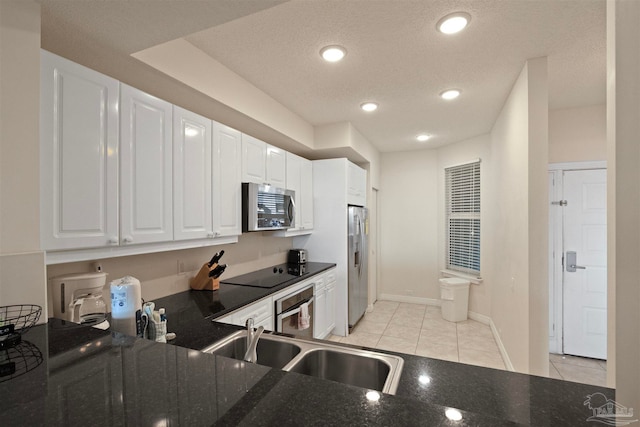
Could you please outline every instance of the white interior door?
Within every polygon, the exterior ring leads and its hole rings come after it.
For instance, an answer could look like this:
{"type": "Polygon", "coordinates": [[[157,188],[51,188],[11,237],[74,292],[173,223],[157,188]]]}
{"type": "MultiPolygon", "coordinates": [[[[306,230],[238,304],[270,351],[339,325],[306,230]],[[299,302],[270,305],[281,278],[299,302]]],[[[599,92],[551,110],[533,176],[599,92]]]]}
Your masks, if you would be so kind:
{"type": "Polygon", "coordinates": [[[563,302],[563,319],[564,331],[563,352],[567,354],[602,359],[606,359],[607,329],[607,264],[606,241],[606,169],[588,170],[565,171],[563,175],[563,199],[567,201],[563,214],[564,246],[563,302]]]}

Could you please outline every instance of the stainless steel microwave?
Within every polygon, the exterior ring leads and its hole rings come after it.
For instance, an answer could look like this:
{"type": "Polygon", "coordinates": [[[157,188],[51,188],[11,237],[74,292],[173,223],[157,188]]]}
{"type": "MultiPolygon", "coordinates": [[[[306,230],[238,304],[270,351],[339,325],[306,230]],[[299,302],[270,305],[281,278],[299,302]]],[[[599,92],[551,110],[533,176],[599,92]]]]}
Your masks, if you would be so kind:
{"type": "Polygon", "coordinates": [[[242,232],[287,229],[295,226],[295,192],[264,184],[246,183],[242,183],[242,232]]]}

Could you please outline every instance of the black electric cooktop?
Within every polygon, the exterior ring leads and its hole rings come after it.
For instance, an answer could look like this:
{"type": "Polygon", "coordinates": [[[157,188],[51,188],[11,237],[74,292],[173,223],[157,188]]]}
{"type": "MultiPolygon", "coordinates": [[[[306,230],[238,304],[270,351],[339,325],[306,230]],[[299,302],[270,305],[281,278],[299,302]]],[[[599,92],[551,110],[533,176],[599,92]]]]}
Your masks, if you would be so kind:
{"type": "Polygon", "coordinates": [[[220,282],[226,284],[257,287],[264,288],[271,288],[285,283],[291,280],[302,277],[309,274],[306,264],[287,264],[285,263],[270,267],[227,279],[220,282]]]}

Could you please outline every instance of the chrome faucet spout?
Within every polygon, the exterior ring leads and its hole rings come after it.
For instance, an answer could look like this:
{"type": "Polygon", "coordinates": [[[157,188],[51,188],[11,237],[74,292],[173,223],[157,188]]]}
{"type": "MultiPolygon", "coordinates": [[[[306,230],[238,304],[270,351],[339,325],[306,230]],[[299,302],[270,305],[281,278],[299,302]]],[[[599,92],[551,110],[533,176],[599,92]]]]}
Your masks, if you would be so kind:
{"type": "Polygon", "coordinates": [[[246,321],[245,326],[247,331],[246,344],[246,348],[249,349],[252,341],[254,330],[254,319],[249,317],[246,321]]]}
{"type": "Polygon", "coordinates": [[[258,341],[264,330],[264,326],[260,326],[254,332],[253,328],[247,331],[247,350],[244,356],[244,361],[252,363],[257,363],[257,350],[256,352],[258,341]]]}

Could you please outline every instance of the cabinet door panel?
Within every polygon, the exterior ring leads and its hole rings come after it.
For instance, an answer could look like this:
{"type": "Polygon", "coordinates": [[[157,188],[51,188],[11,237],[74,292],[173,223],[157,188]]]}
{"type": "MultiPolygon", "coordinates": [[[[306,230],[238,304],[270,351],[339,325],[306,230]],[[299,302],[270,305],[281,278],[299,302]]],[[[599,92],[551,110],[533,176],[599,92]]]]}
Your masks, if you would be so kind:
{"type": "Polygon", "coordinates": [[[214,122],[213,127],[214,136],[213,143],[213,221],[214,225],[213,229],[216,237],[241,235],[241,179],[242,151],[241,132],[218,123],[214,122]]]}
{"type": "Polygon", "coordinates": [[[348,203],[353,205],[366,206],[367,180],[367,171],[352,163],[350,161],[348,164],[348,203]]]}
{"type": "Polygon", "coordinates": [[[301,170],[302,158],[296,155],[286,152],[286,189],[291,190],[295,192],[295,226],[292,230],[300,229],[302,224],[301,217],[302,212],[301,199],[302,196],[301,191],[301,170]]]}
{"type": "Polygon", "coordinates": [[[261,184],[266,183],[266,143],[248,135],[242,133],[242,182],[251,182],[261,184]]]}
{"type": "Polygon", "coordinates": [[[121,245],[156,242],[173,240],[172,194],[172,105],[166,102],[126,85],[121,85],[121,245]]]}
{"type": "Polygon", "coordinates": [[[286,187],[286,152],[279,148],[273,146],[267,145],[266,152],[266,182],[274,186],[282,188],[286,187]]]}
{"type": "Polygon", "coordinates": [[[211,145],[212,131],[211,120],[178,107],[174,106],[173,115],[173,142],[174,182],[173,189],[174,239],[178,240],[213,237],[212,233],[211,170],[211,145]]]}
{"type": "Polygon", "coordinates": [[[331,333],[334,328],[336,323],[335,314],[335,282],[331,282],[327,284],[326,293],[326,322],[327,330],[326,328],[327,335],[331,333]]]}
{"type": "Polygon", "coordinates": [[[297,198],[298,202],[298,209],[301,215],[298,227],[303,229],[308,230],[313,228],[313,211],[314,207],[313,198],[313,174],[311,161],[303,159],[301,166],[301,173],[300,196],[297,198]]]}
{"type": "Polygon", "coordinates": [[[314,312],[315,316],[314,321],[314,338],[324,338],[326,330],[326,290],[324,287],[321,289],[317,289],[315,297],[315,308],[314,312]]]}
{"type": "Polygon", "coordinates": [[[118,229],[117,197],[118,107],[119,94],[117,81],[108,77],[45,51],[41,55],[41,247],[45,250],[98,247],[117,243],[118,229]]]}

